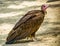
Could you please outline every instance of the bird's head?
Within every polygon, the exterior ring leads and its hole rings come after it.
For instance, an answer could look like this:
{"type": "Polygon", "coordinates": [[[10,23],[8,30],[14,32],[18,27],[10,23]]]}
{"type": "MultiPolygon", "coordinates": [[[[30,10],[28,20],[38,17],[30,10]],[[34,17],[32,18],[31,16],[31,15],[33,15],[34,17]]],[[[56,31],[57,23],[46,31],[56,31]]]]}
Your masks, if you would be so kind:
{"type": "Polygon", "coordinates": [[[41,6],[41,10],[46,11],[46,10],[48,7],[48,5],[44,4],[41,6]]]}

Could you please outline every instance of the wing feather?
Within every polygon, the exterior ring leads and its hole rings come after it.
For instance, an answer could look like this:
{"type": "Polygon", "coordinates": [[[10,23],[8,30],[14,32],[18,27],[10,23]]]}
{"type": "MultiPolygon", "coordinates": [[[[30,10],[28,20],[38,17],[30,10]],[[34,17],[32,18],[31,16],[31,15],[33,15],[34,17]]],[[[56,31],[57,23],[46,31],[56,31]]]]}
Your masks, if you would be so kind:
{"type": "MultiPolygon", "coordinates": [[[[23,27],[21,28],[21,24],[23,26],[24,22],[28,21],[31,18],[35,17],[35,15],[28,15],[22,18],[21,18],[21,20],[20,20],[16,24],[13,29],[9,33],[7,38],[7,41],[9,41],[15,38],[16,36],[20,35],[20,33],[23,33],[26,32],[25,30],[23,31],[23,29],[22,28],[25,28],[23,27]],[[19,33],[19,32],[21,32],[19,33]],[[20,27],[20,28],[19,27],[20,27]],[[22,29],[22,30],[21,29],[22,29]]],[[[25,34],[27,34],[25,33],[25,34]]]]}
{"type": "Polygon", "coordinates": [[[10,31],[10,33],[8,34],[7,41],[10,41],[14,39],[17,40],[17,39],[22,39],[22,38],[25,38],[27,35],[30,35],[32,32],[34,32],[34,31],[32,31],[32,30],[35,30],[35,29],[37,26],[33,26],[37,24],[39,26],[37,23],[41,24],[38,22],[40,20],[42,19],[40,18],[40,11],[39,10],[37,14],[34,14],[34,12],[37,12],[35,11],[33,12],[33,13],[31,12],[31,13],[29,13],[24,16],[17,22],[13,29],[10,31]],[[36,16],[38,16],[37,18],[36,16]],[[35,27],[34,29],[33,27],[35,27]],[[32,27],[30,28],[30,27],[32,27]],[[31,30],[31,29],[33,29],[31,30]],[[32,13],[32,14],[31,13],[32,13]],[[39,14],[38,14],[39,13],[39,14]],[[37,21],[38,20],[38,21],[37,21]],[[37,22],[37,23],[36,22],[37,22]]]}
{"type": "Polygon", "coordinates": [[[35,16],[36,15],[28,15],[23,17],[16,23],[16,24],[13,29],[14,30],[20,26],[21,24],[25,22],[31,18],[35,16]]]}

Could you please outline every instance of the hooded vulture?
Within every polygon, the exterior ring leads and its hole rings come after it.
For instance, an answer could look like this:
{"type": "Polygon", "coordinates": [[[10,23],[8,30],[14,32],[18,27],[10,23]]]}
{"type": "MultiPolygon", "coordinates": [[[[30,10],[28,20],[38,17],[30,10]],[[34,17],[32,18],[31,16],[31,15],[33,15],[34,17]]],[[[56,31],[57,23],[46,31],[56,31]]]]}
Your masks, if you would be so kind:
{"type": "Polygon", "coordinates": [[[9,33],[7,39],[6,40],[6,44],[13,44],[14,42],[14,41],[23,39],[27,37],[35,38],[35,34],[37,30],[38,30],[41,25],[43,21],[45,16],[46,10],[48,7],[49,6],[45,4],[41,6],[41,10],[32,10],[30,11],[26,14],[20,19],[9,33]]]}

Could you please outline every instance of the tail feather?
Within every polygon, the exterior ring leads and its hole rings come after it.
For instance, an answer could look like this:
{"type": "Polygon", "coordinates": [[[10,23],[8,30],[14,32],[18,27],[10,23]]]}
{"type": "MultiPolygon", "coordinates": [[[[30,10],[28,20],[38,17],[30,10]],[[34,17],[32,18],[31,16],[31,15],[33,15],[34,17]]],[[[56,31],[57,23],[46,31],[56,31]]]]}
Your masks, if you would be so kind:
{"type": "Polygon", "coordinates": [[[12,41],[6,41],[5,45],[6,44],[13,44],[14,42],[14,40],[10,40],[12,41]]]}

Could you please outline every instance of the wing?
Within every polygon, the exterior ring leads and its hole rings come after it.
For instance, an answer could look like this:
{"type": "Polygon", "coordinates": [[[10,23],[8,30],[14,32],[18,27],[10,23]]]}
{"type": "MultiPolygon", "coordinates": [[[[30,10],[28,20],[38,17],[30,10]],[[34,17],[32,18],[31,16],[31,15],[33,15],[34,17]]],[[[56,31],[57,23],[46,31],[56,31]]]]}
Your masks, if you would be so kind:
{"type": "MultiPolygon", "coordinates": [[[[39,12],[38,10],[39,14],[33,14],[35,11],[31,14],[27,14],[20,19],[16,24],[13,29],[12,29],[8,35],[7,40],[7,41],[11,41],[15,39],[15,40],[21,38],[21,39],[26,37],[26,36],[31,34],[29,33],[32,33],[31,29],[35,30],[36,29],[32,27],[36,27],[33,25],[35,24],[36,25],[37,20],[41,19],[40,18],[40,17],[39,13],[40,15],[40,10],[39,12]],[[35,19],[32,21],[30,20],[35,19]],[[21,26],[22,24],[22,28],[21,26]],[[39,17],[36,17],[37,16],[39,17]],[[27,23],[27,21],[28,21],[28,22],[27,23]],[[35,22],[36,23],[34,23],[34,22],[35,22]],[[28,25],[27,26],[27,24],[28,24],[28,25]],[[21,29],[22,29],[22,30],[21,31],[21,29]]],[[[39,24],[40,24],[40,23],[39,22],[39,24]]],[[[33,30],[33,32],[34,32],[34,31],[33,30]]]]}
{"type": "MultiPolygon", "coordinates": [[[[7,41],[9,41],[13,39],[18,35],[19,35],[19,32],[22,32],[20,33],[24,32],[26,31],[20,30],[22,28],[18,29],[17,28],[21,27],[19,26],[24,24],[24,22],[25,22],[34,17],[35,17],[35,15],[31,15],[33,14],[25,16],[18,21],[14,27],[9,33],[7,39],[7,41]],[[18,32],[18,33],[17,34],[17,32],[18,32]]],[[[26,33],[25,32],[25,34],[26,34],[26,33]]]]}
{"type": "Polygon", "coordinates": [[[24,16],[17,22],[13,29],[14,30],[20,26],[21,24],[25,22],[31,18],[35,16],[36,15],[32,15],[38,12],[42,12],[39,10],[33,10],[31,11],[30,11],[24,16]]]}
{"type": "Polygon", "coordinates": [[[26,15],[21,18],[16,24],[13,29],[14,31],[16,29],[22,24],[31,18],[32,18],[36,15],[29,14],[31,15],[26,15]]]}

